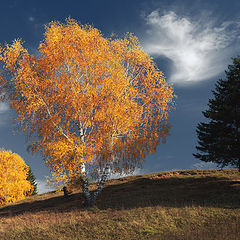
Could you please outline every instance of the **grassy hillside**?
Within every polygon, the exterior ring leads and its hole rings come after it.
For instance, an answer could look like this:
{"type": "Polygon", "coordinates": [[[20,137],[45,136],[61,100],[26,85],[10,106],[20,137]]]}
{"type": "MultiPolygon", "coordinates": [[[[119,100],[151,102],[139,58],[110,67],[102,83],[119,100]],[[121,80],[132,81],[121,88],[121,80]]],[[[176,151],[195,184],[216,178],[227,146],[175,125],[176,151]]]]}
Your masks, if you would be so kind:
{"type": "MultiPolygon", "coordinates": [[[[121,178],[107,181],[102,193],[95,207],[88,209],[82,209],[83,196],[78,186],[73,187],[73,192],[69,199],[65,199],[62,192],[51,192],[44,194],[32,196],[22,201],[0,208],[0,239],[6,240],[17,239],[55,239],[59,240],[64,239],[168,239],[220,239],[240,239],[240,175],[237,170],[229,169],[227,170],[198,170],[165,172],[121,178]]],[[[96,185],[92,183],[90,188],[94,189],[96,185]]]]}

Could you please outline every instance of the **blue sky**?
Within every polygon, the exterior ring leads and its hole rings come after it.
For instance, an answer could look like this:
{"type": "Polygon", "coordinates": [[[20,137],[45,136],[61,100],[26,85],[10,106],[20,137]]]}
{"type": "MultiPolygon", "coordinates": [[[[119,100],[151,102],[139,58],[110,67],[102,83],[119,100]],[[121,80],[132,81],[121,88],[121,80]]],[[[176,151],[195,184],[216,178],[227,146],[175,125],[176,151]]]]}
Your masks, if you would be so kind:
{"type": "MultiPolygon", "coordinates": [[[[123,0],[119,1],[109,0],[95,0],[82,1],[72,0],[64,1],[60,0],[18,1],[1,1],[0,18],[0,44],[8,43],[17,38],[21,38],[24,42],[24,46],[33,54],[37,54],[37,47],[43,38],[44,26],[53,20],[63,21],[69,16],[84,24],[90,24],[96,27],[107,37],[113,33],[121,37],[127,32],[132,32],[138,37],[145,51],[153,57],[158,66],[164,73],[168,82],[173,84],[177,96],[176,103],[176,109],[169,114],[169,122],[173,125],[166,143],[159,146],[156,154],[147,157],[142,169],[137,169],[135,173],[146,173],[176,169],[212,168],[216,165],[200,162],[191,155],[195,152],[195,146],[197,142],[196,133],[196,126],[200,121],[204,121],[201,111],[206,110],[208,99],[212,97],[211,93],[217,80],[225,77],[224,72],[231,62],[231,58],[240,55],[240,0],[211,0],[194,1],[184,0],[177,1],[153,0],[123,0]]],[[[32,155],[26,152],[27,143],[24,135],[18,132],[14,127],[12,120],[16,115],[9,107],[7,103],[0,103],[0,146],[9,149],[23,157],[26,163],[30,165],[39,184],[39,192],[43,192],[48,189],[45,183],[45,176],[49,176],[49,170],[44,164],[39,155],[32,155]]]]}

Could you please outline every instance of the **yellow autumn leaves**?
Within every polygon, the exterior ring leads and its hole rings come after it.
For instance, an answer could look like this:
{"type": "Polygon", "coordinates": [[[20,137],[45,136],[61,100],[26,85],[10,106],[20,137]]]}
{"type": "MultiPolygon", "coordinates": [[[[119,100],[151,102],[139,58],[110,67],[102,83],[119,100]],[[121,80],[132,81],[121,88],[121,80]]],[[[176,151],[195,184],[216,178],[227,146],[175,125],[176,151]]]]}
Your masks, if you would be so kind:
{"type": "Polygon", "coordinates": [[[0,88],[7,97],[11,107],[17,111],[18,119],[27,135],[32,137],[32,148],[33,152],[41,151],[47,164],[51,169],[53,174],[61,179],[71,179],[82,174],[80,167],[82,163],[94,164],[100,168],[107,163],[111,163],[111,168],[118,171],[132,169],[143,160],[148,153],[154,152],[161,139],[165,139],[169,129],[167,122],[168,113],[171,109],[174,95],[172,86],[166,82],[162,72],[158,69],[152,59],[142,48],[137,38],[131,34],[127,34],[123,39],[105,38],[99,30],[91,26],[81,25],[72,19],[67,19],[66,23],[52,22],[47,26],[44,39],[39,46],[40,55],[36,57],[31,55],[24,49],[20,40],[14,41],[12,45],[7,45],[1,48],[0,55],[0,61],[7,71],[7,75],[0,74],[0,88]]]}
{"type": "Polygon", "coordinates": [[[0,150],[0,205],[15,202],[15,201],[24,199],[27,196],[31,195],[32,191],[33,191],[33,187],[31,184],[27,179],[27,177],[29,169],[22,158],[17,154],[10,151],[6,151],[0,150]]]}

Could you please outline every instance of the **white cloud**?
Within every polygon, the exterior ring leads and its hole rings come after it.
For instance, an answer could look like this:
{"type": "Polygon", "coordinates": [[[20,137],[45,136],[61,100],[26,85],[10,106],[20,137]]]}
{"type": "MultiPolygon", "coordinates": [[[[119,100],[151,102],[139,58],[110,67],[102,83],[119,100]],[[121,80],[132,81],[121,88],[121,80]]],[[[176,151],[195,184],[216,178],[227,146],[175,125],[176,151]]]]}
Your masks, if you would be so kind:
{"type": "Polygon", "coordinates": [[[9,110],[9,106],[5,103],[0,103],[0,114],[2,114],[8,111],[9,110]]]}
{"type": "Polygon", "coordinates": [[[211,78],[223,72],[228,64],[229,58],[234,57],[236,42],[239,41],[239,35],[240,31],[238,22],[224,22],[218,26],[213,26],[216,25],[214,21],[205,16],[201,18],[197,21],[193,21],[189,18],[177,16],[173,11],[160,15],[158,11],[153,11],[146,19],[149,28],[144,41],[144,48],[147,52],[155,57],[160,56],[164,56],[172,60],[174,66],[171,75],[170,80],[173,82],[187,82],[198,81],[211,78]]]}
{"type": "Polygon", "coordinates": [[[216,163],[210,162],[198,162],[200,163],[196,163],[192,165],[191,169],[216,169],[218,168],[216,163]]]}
{"type": "Polygon", "coordinates": [[[48,185],[47,181],[42,180],[40,179],[36,179],[37,187],[38,194],[40,194],[55,190],[56,189],[48,185]]]}
{"type": "Polygon", "coordinates": [[[35,18],[32,16],[31,16],[27,19],[31,22],[34,22],[35,18]]]}
{"type": "MultiPolygon", "coordinates": [[[[36,179],[37,187],[38,194],[42,194],[47,192],[55,190],[55,188],[51,187],[47,182],[47,181],[40,179],[36,179]]],[[[146,174],[146,172],[142,169],[138,168],[137,167],[133,173],[125,174],[119,175],[121,174],[115,173],[116,174],[111,173],[107,179],[114,179],[121,178],[129,176],[139,175],[142,174],[146,174]]],[[[91,180],[90,182],[92,182],[91,180]]]]}
{"type": "Polygon", "coordinates": [[[0,127],[6,124],[7,122],[8,116],[9,106],[5,103],[0,103],[0,127]]]}
{"type": "Polygon", "coordinates": [[[132,172],[134,173],[124,174],[120,175],[119,173],[111,173],[108,178],[109,179],[113,179],[122,178],[124,177],[137,175],[146,174],[146,173],[143,169],[137,168],[132,172]]]}
{"type": "MultiPolygon", "coordinates": [[[[191,169],[217,169],[222,168],[219,166],[217,165],[219,164],[212,162],[200,162],[193,164],[191,167],[191,169]]],[[[224,169],[229,169],[234,168],[234,167],[230,165],[228,166],[222,167],[224,169]]]]}

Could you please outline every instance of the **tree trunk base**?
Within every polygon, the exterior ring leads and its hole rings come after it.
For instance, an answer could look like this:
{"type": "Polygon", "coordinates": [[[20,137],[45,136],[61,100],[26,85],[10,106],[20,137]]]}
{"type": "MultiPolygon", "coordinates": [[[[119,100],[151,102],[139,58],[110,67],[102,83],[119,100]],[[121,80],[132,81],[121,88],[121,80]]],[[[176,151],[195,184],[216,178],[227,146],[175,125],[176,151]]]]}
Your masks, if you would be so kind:
{"type": "Polygon", "coordinates": [[[104,184],[106,180],[107,176],[108,175],[110,166],[108,165],[107,165],[104,170],[103,174],[99,183],[97,190],[91,193],[88,188],[88,179],[86,178],[87,179],[82,178],[82,185],[83,193],[85,200],[84,204],[83,204],[85,208],[91,207],[95,205],[96,204],[96,200],[98,196],[101,192],[104,184]]]}

